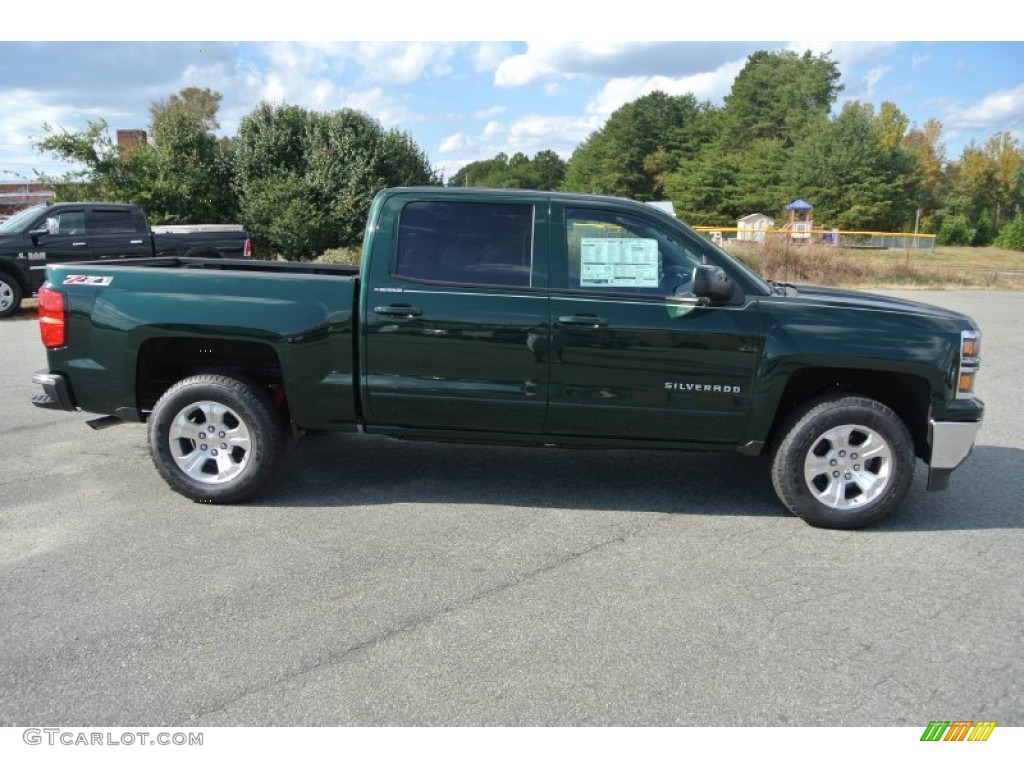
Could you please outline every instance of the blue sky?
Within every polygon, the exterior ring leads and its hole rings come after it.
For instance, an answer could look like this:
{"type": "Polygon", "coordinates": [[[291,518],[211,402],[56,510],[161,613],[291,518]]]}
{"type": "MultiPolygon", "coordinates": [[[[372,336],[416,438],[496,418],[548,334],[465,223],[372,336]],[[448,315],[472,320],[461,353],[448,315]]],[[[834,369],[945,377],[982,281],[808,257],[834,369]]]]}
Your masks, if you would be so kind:
{"type": "MultiPolygon", "coordinates": [[[[34,169],[57,172],[62,166],[31,148],[44,123],[77,131],[90,119],[105,118],[112,128],[147,127],[149,104],[191,84],[222,92],[221,133],[232,135],[241,117],[265,100],[328,110],[352,107],[366,111],[386,126],[408,131],[436,167],[449,175],[466,163],[496,154],[553,149],[565,158],[619,106],[652,90],[686,93],[720,104],[746,57],[757,49],[830,52],[841,68],[844,87],[836,108],[849,98],[872,102],[894,101],[917,125],[932,117],[942,121],[948,156],[956,157],[968,141],[982,142],[996,131],[1009,131],[1024,140],[1024,42],[869,42],[784,40],[794,25],[778,22],[762,29],[775,39],[761,42],[624,42],[566,42],[546,40],[523,42],[235,42],[231,41],[131,42],[153,34],[149,25],[85,28],[47,25],[51,37],[122,37],[118,42],[48,42],[0,41],[0,178],[32,177],[34,169]]],[[[310,33],[309,23],[294,24],[319,13],[298,3],[287,24],[263,20],[237,29],[237,37],[300,37],[310,33]]],[[[827,37],[826,32],[879,34],[880,26],[821,24],[796,26],[802,37],[827,37]]],[[[207,23],[160,24],[161,33],[171,35],[234,28],[234,20],[220,15],[207,23]]],[[[640,36],[625,23],[622,29],[572,24],[570,16],[554,22],[597,41],[613,31],[640,36]]],[[[454,27],[416,26],[414,13],[387,31],[456,35],[454,27]]],[[[480,38],[500,29],[526,33],[539,24],[490,24],[478,28],[480,38]]],[[[367,16],[337,30],[378,29],[367,16]]],[[[916,36],[941,36],[946,30],[914,30],[916,36]]],[[[664,31],[697,29],[696,25],[669,24],[664,31]]],[[[495,8],[471,3],[453,3],[466,9],[495,8]]]]}

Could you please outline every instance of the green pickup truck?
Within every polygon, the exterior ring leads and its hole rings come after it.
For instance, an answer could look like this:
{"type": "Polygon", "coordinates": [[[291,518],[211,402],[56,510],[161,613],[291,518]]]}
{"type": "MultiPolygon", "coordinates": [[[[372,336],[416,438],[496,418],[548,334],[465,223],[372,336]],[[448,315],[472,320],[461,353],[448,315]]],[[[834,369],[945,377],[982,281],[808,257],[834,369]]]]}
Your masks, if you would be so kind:
{"type": "Polygon", "coordinates": [[[508,190],[384,189],[372,202],[359,267],[176,257],[49,267],[39,298],[39,320],[49,368],[32,375],[43,391],[32,400],[36,406],[104,414],[93,426],[147,420],[151,458],[171,489],[199,502],[230,503],[249,499],[270,479],[291,436],[307,431],[359,431],[405,439],[535,445],[726,451],[771,456],[773,486],[786,507],[812,525],[846,529],[871,524],[889,514],[907,493],[918,456],[929,465],[928,489],[941,490],[972,449],[985,407],[972,393],[979,364],[980,331],[965,315],[917,303],[838,290],[766,282],[673,217],[645,204],[616,198],[508,190]]]}

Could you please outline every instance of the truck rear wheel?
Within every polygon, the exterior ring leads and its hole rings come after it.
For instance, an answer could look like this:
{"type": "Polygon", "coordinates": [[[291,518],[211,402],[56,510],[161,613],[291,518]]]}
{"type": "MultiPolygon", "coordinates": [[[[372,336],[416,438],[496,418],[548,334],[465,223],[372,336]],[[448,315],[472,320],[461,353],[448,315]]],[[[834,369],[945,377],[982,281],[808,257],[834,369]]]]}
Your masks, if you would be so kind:
{"type": "Polygon", "coordinates": [[[831,395],[808,403],[791,417],[782,431],[783,437],[774,454],[772,470],[773,485],[781,501],[795,514],[813,526],[844,529],[863,527],[883,519],[897,507],[909,489],[913,474],[915,459],[912,439],[906,427],[894,411],[875,400],[854,396],[831,395]]]}
{"type": "Polygon", "coordinates": [[[8,275],[0,272],[0,318],[11,316],[17,312],[21,304],[23,293],[20,283],[15,279],[8,275]]]}
{"type": "Polygon", "coordinates": [[[148,438],[151,456],[158,471],[173,490],[195,501],[214,503],[233,503],[246,500],[260,490],[273,474],[284,452],[286,433],[282,417],[276,411],[267,393],[254,385],[226,376],[207,374],[190,377],[173,385],[158,401],[149,419],[148,438]]]}

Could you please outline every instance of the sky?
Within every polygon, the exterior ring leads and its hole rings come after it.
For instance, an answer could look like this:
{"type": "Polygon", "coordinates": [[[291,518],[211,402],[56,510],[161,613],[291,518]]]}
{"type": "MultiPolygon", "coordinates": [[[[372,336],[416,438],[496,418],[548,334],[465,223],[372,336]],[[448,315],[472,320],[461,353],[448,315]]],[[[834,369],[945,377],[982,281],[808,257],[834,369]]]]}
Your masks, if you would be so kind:
{"type": "MultiPolygon", "coordinates": [[[[858,3],[860,21],[791,23],[784,19],[754,27],[722,26],[720,16],[667,15],[651,29],[651,14],[604,23],[599,12],[574,15],[569,2],[560,13],[530,0],[515,4],[523,13],[515,19],[480,18],[499,6],[458,2],[380,6],[394,18],[383,31],[376,10],[325,17],[321,6],[288,3],[288,17],[240,22],[229,14],[196,10],[185,0],[177,22],[166,14],[158,25],[147,24],[130,5],[107,1],[103,18],[82,24],[53,21],[40,28],[36,12],[19,10],[0,31],[0,180],[32,179],[37,171],[59,173],[68,167],[33,150],[45,124],[74,131],[84,128],[88,120],[105,119],[111,128],[147,128],[150,104],[188,86],[208,87],[224,94],[219,117],[222,135],[233,135],[242,117],[262,102],[296,104],[323,111],[352,107],[409,134],[446,178],[467,163],[505,153],[553,150],[566,159],[616,108],[656,89],[673,94],[691,93],[720,105],[749,54],[759,49],[828,52],[839,65],[844,86],[835,109],[851,98],[876,104],[891,100],[918,126],[931,117],[942,121],[948,157],[954,158],[971,141],[982,143],[996,131],[1009,131],[1024,141],[1024,42],[940,41],[945,36],[981,31],[958,19],[926,30],[888,14],[885,26],[870,21],[874,0],[858,3]],[[686,38],[704,27],[745,37],[765,32],[765,41],[608,41],[613,32],[629,39],[657,33],[686,38]],[[17,28],[21,12],[25,29],[44,30],[48,41],[2,40],[17,28]],[[327,32],[366,38],[359,41],[272,42],[268,38],[295,40],[327,32]],[[863,38],[890,36],[920,39],[856,42],[828,39],[842,33],[863,38]],[[562,29],[588,43],[535,39],[562,29]],[[170,40],[204,33],[225,38],[229,29],[236,40],[170,40]],[[476,22],[476,29],[439,21],[456,15],[476,22]],[[132,24],[108,24],[119,12],[136,14],[132,24]],[[470,41],[508,32],[519,41],[470,41]],[[380,31],[415,42],[369,40],[380,31]],[[459,42],[427,41],[435,36],[468,38],[459,42]],[[437,12],[425,17],[424,6],[437,12]]],[[[738,13],[759,6],[729,4],[738,13]]]]}

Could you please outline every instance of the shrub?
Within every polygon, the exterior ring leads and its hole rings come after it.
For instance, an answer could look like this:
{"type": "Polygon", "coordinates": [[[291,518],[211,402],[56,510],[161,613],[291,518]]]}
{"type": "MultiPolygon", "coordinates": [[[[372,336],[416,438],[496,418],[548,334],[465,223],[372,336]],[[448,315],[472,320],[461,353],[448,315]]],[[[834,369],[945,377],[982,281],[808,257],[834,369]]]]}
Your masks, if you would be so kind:
{"type": "Polygon", "coordinates": [[[1018,214],[1014,219],[1004,225],[1001,229],[993,244],[997,247],[1020,251],[1024,251],[1024,216],[1018,214]]]}
{"type": "Polygon", "coordinates": [[[971,245],[977,231],[970,227],[965,215],[955,215],[944,219],[937,234],[936,241],[939,246],[954,245],[971,245]]]}
{"type": "Polygon", "coordinates": [[[317,259],[317,263],[358,265],[361,260],[361,249],[354,247],[348,248],[332,248],[327,250],[317,259]]]}

